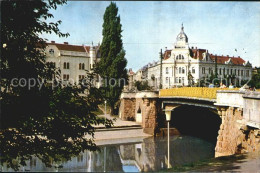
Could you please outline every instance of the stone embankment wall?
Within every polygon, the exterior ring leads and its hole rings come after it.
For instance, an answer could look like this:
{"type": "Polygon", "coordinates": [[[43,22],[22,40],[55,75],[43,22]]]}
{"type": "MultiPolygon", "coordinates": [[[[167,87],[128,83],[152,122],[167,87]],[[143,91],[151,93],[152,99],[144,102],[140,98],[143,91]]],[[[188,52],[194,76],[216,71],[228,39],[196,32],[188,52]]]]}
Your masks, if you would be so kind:
{"type": "Polygon", "coordinates": [[[259,126],[260,110],[258,106],[260,106],[260,98],[256,92],[255,94],[249,93],[235,93],[225,91],[219,95],[225,95],[229,98],[227,103],[221,102],[216,103],[218,108],[218,112],[222,119],[222,123],[220,127],[215,150],[215,156],[217,157],[230,155],[248,152],[260,151],[260,133],[259,126]],[[242,98],[238,99],[232,99],[233,96],[242,98]],[[250,111],[253,114],[249,115],[250,111]]]}

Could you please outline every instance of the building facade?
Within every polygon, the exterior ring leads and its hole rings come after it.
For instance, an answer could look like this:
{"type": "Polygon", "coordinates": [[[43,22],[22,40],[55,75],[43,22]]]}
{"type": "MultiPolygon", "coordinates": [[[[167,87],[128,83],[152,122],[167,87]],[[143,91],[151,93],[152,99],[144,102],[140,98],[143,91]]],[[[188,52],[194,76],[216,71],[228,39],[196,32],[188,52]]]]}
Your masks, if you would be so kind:
{"type": "MultiPolygon", "coordinates": [[[[252,73],[252,66],[247,60],[247,62],[240,57],[234,57],[214,55],[209,53],[208,50],[189,47],[188,38],[184,31],[184,27],[182,25],[180,33],[177,36],[176,41],[174,45],[172,50],[165,50],[163,57],[162,64],[162,88],[170,88],[180,86],[197,85],[201,83],[201,80],[207,81],[207,83],[213,83],[209,79],[216,72],[220,81],[224,81],[229,84],[232,83],[237,86],[241,85],[242,81],[250,80],[252,73]]],[[[161,65],[160,61],[148,65],[148,72],[147,79],[150,85],[157,89],[159,88],[160,84],[160,73],[161,65]]]]}
{"type": "MultiPolygon", "coordinates": [[[[78,84],[80,80],[85,78],[87,73],[86,74],[86,70],[91,71],[94,66],[100,59],[99,45],[95,46],[91,46],[77,45],[71,45],[67,43],[69,42],[64,42],[63,44],[57,43],[56,44],[54,40],[49,43],[47,43],[47,46],[45,50],[46,56],[46,62],[49,63],[53,63],[56,68],[60,69],[61,73],[61,78],[63,81],[67,81],[74,84],[78,84]]],[[[99,85],[100,85],[98,80],[97,79],[95,84],[99,87],[99,85]]]]}

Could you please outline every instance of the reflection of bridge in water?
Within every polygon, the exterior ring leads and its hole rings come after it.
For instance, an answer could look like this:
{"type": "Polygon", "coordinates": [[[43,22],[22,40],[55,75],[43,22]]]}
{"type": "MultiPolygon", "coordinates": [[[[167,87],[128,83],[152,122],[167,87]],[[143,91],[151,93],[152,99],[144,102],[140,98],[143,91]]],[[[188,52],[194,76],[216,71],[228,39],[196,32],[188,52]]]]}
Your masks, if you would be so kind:
{"type": "MultiPolygon", "coordinates": [[[[217,135],[216,150],[216,156],[229,155],[244,152],[258,150],[260,147],[259,141],[260,127],[260,92],[245,91],[241,91],[238,89],[227,89],[211,88],[185,87],[183,88],[163,89],[158,92],[154,91],[132,92],[123,92],[121,96],[121,103],[119,116],[124,120],[134,119],[142,125],[144,132],[155,135],[159,131],[165,126],[165,116],[163,110],[169,108],[172,112],[172,119],[178,120],[186,118],[186,129],[190,127],[188,125],[189,120],[194,121],[198,127],[209,125],[210,126],[217,126],[217,130],[214,131],[217,135]],[[202,111],[206,114],[216,116],[215,120],[207,121],[206,116],[202,116],[202,111]]],[[[180,122],[176,121],[171,123],[172,124],[178,125],[180,122]]],[[[205,128],[204,131],[209,130],[205,128]]],[[[189,125],[192,125],[191,121],[189,125]]]]}
{"type": "MultiPolygon", "coordinates": [[[[113,172],[118,171],[122,172],[151,171],[156,171],[161,170],[167,168],[167,139],[162,137],[151,137],[147,138],[144,138],[141,143],[132,143],[117,145],[109,145],[101,146],[101,152],[96,151],[94,152],[86,151],[68,161],[62,162],[63,168],[46,168],[42,162],[38,158],[34,157],[29,161],[27,161],[27,166],[23,170],[38,171],[54,171],[93,172],[113,172]]],[[[171,149],[171,157],[170,162],[172,166],[178,165],[189,164],[197,161],[214,157],[214,145],[204,140],[198,138],[187,136],[173,136],[170,141],[171,149]]],[[[5,168],[4,167],[4,171],[12,171],[5,168]]]]}

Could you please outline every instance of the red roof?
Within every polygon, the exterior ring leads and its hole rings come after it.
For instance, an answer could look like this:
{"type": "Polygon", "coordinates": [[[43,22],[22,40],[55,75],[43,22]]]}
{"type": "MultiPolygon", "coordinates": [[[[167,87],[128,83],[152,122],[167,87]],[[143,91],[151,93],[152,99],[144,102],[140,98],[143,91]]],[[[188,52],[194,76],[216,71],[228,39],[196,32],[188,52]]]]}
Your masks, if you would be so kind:
{"type": "Polygon", "coordinates": [[[166,50],[164,53],[163,59],[165,60],[169,58],[170,56],[168,55],[171,55],[171,51],[173,50],[166,50]]]}
{"type": "Polygon", "coordinates": [[[75,45],[66,44],[52,43],[46,43],[49,45],[54,45],[60,50],[73,51],[82,52],[86,52],[85,48],[83,46],[75,45]]]}
{"type": "Polygon", "coordinates": [[[84,46],[85,50],[89,53],[90,47],[91,46],[84,46]]]}
{"type": "Polygon", "coordinates": [[[203,58],[202,54],[206,52],[206,49],[191,49],[193,54],[192,56],[194,59],[198,59],[202,60],[203,58]]]}
{"type": "Polygon", "coordinates": [[[245,62],[242,58],[238,57],[233,57],[225,56],[221,55],[223,56],[214,55],[210,54],[210,58],[214,61],[215,61],[215,57],[217,57],[217,63],[220,64],[225,64],[225,62],[229,60],[230,58],[231,60],[231,62],[236,65],[243,65],[245,62]]]}
{"type": "MultiPolygon", "coordinates": [[[[245,62],[242,58],[238,57],[229,57],[228,55],[226,56],[221,55],[223,56],[221,56],[217,55],[217,63],[220,64],[226,64],[224,63],[230,59],[231,59],[232,63],[236,65],[243,65],[245,62]]],[[[202,54],[208,51],[205,49],[199,49],[195,48],[197,49],[189,49],[191,50],[190,54],[191,53],[192,58],[202,60],[203,58],[202,54]]],[[[168,59],[170,54],[172,50],[166,50],[164,53],[164,60],[168,59]]],[[[211,60],[215,61],[215,57],[216,55],[211,54],[209,55],[211,59],[211,60]]]]}

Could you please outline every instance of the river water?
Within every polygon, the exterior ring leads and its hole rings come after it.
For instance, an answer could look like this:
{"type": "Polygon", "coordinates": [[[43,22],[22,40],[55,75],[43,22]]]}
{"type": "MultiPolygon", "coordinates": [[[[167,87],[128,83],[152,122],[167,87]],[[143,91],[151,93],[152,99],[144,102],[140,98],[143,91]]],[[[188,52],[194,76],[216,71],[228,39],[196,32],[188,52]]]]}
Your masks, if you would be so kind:
{"type": "MultiPolygon", "coordinates": [[[[101,172],[112,171],[129,172],[152,171],[159,171],[167,168],[167,137],[147,137],[138,142],[133,138],[133,142],[129,141],[128,143],[107,145],[100,146],[101,151],[89,152],[91,151],[86,151],[68,161],[62,162],[63,168],[47,168],[38,158],[34,157],[26,162],[28,166],[21,167],[20,171],[55,171],[92,172],[101,172]]],[[[172,136],[170,140],[170,162],[171,166],[180,166],[186,164],[190,164],[202,160],[212,158],[214,157],[214,150],[215,144],[211,143],[199,138],[188,136],[172,136]]],[[[12,169],[4,167],[1,168],[2,171],[12,171],[12,169]]]]}

